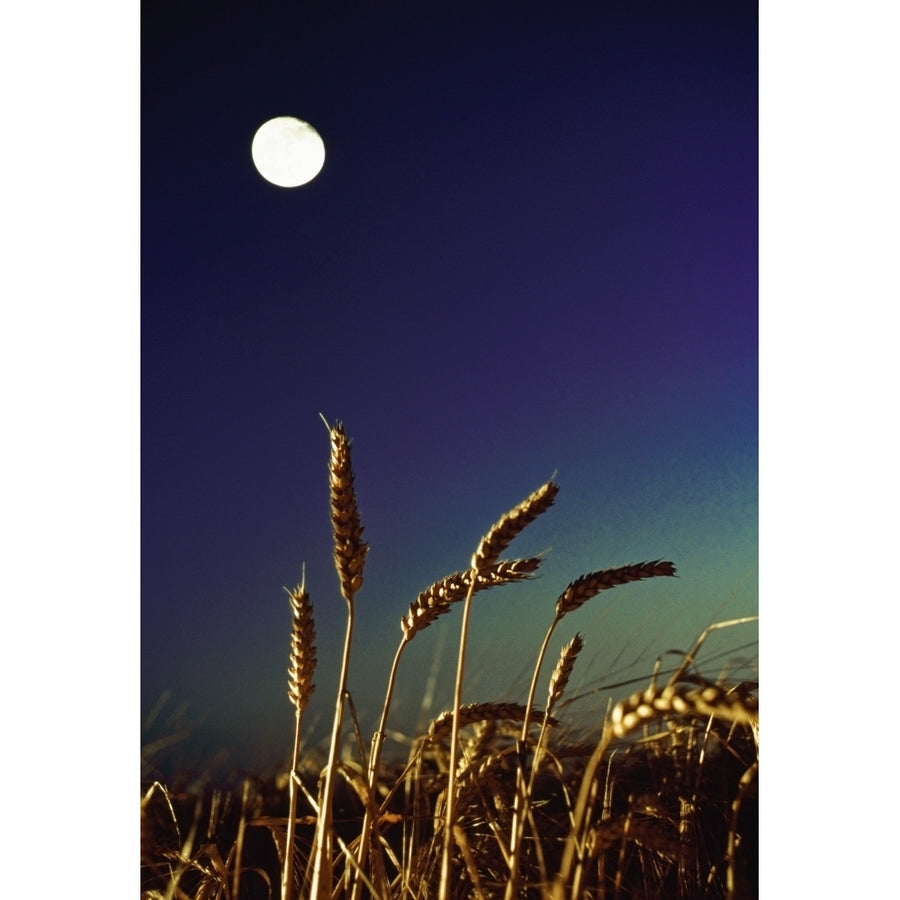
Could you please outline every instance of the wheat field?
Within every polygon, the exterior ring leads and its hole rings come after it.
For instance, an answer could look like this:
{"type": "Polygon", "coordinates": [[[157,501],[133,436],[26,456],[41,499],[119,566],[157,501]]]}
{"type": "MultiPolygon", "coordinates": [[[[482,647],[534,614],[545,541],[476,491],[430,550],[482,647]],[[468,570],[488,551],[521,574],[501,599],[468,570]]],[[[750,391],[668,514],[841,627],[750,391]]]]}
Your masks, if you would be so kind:
{"type": "Polygon", "coordinates": [[[326,424],[330,444],[329,483],[335,566],[347,616],[330,740],[323,755],[303,750],[303,714],[314,691],[317,660],[314,607],[303,577],[288,593],[291,620],[286,691],[296,721],[290,770],[272,781],[246,778],[229,787],[181,792],[159,782],[141,785],[141,895],[144,900],[220,898],[430,900],[579,900],[583,898],[724,898],[742,900],[758,894],[758,682],[712,682],[701,676],[696,662],[711,631],[739,627],[757,617],[713,623],[671,671],[655,670],[638,690],[597,713],[595,726],[587,729],[566,721],[566,691],[589,635],[573,634],[552,667],[546,658],[551,639],[568,615],[605,591],[646,579],[676,576],[672,561],[652,560],[589,572],[574,579],[548,608],[547,634],[536,653],[528,694],[518,702],[463,702],[471,606],[476,593],[534,578],[542,557],[504,557],[519,534],[554,505],[561,487],[551,479],[498,519],[477,544],[468,566],[423,589],[403,614],[376,732],[365,742],[346,682],[353,644],[356,596],[363,585],[367,552],[351,459],[351,442],[341,424],[326,424]],[[459,642],[452,704],[420,735],[410,736],[407,758],[387,757],[384,748],[403,650],[427,627],[453,627],[452,608],[458,607],[459,642]]]}

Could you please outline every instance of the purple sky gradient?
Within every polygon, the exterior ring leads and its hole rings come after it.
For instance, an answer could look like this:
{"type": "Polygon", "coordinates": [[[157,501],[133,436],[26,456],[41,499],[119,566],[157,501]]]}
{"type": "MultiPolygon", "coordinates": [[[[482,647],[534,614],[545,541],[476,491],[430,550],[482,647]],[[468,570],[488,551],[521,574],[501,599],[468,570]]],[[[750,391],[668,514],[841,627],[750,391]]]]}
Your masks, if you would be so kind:
{"type": "MultiPolygon", "coordinates": [[[[311,742],[324,735],[334,696],[345,613],[331,559],[326,468],[329,441],[319,414],[345,423],[353,445],[360,508],[370,547],[349,685],[366,726],[377,717],[402,614],[421,589],[466,564],[483,532],[555,471],[562,487],[557,504],[509,548],[515,556],[549,550],[541,579],[477,597],[465,701],[524,698],[529,672],[558,595],[573,578],[592,570],[658,557],[675,561],[680,577],[617,588],[566,619],[550,655],[580,630],[586,645],[571,682],[580,691],[649,673],[659,653],[686,648],[711,622],[757,613],[757,292],[757,4],[631,4],[621,13],[529,2],[372,7],[326,4],[221,4],[186,15],[174,4],[145,6],[142,54],[142,719],[166,691],[172,692],[152,731],[159,736],[182,703],[201,724],[181,750],[187,760],[224,749],[223,764],[263,769],[288,755],[294,719],[285,693],[290,610],[282,586],[296,584],[304,562],[317,623],[320,665],[308,721],[311,742]],[[326,143],[326,166],[311,184],[289,191],[265,183],[252,166],[249,144],[258,125],[274,115],[296,115],[316,126],[326,143]]],[[[392,726],[407,733],[417,724],[426,674],[440,660],[436,706],[449,700],[460,618],[455,610],[414,640],[403,662],[392,726]]],[[[731,662],[743,677],[754,677],[756,629],[747,625],[717,633],[707,647],[711,677],[731,662]]]]}

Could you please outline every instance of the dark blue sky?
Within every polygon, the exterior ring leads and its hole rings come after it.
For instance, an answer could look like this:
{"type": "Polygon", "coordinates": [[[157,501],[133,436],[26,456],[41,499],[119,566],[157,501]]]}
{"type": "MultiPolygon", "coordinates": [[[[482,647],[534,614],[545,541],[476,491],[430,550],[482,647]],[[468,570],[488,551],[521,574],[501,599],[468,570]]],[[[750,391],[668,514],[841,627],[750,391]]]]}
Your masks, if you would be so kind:
{"type": "MultiPolygon", "coordinates": [[[[557,504],[512,545],[516,556],[551,548],[540,580],[478,597],[466,700],[524,699],[523,680],[565,584],[586,571],[660,557],[674,560],[680,577],[619,588],[579,611],[558,635],[561,646],[579,629],[587,642],[572,681],[585,690],[650,670],[659,652],[686,648],[706,624],[757,612],[757,125],[757,11],[755,3],[519,4],[194,4],[145,4],[142,26],[141,280],[142,284],[142,717],[170,690],[155,736],[184,702],[198,725],[187,756],[226,748],[229,763],[261,768],[289,753],[294,718],[285,694],[290,612],[282,586],[298,582],[303,562],[317,620],[320,666],[308,719],[311,740],[332,708],[345,613],[331,559],[326,468],[329,441],[319,414],[343,422],[352,437],[360,508],[370,549],[349,684],[364,720],[377,714],[406,606],[431,582],[465,566],[485,529],[555,471],[562,487],[557,504]],[[315,181],[291,191],[270,186],[253,169],[249,146],[257,126],[274,115],[294,115],[313,124],[326,142],[326,164],[315,181]]],[[[449,700],[460,620],[454,612],[415,639],[401,668],[394,726],[409,733],[417,718],[425,672],[440,657],[437,706],[449,700]]],[[[710,640],[708,674],[756,655],[755,626],[740,626],[710,640]]]]}

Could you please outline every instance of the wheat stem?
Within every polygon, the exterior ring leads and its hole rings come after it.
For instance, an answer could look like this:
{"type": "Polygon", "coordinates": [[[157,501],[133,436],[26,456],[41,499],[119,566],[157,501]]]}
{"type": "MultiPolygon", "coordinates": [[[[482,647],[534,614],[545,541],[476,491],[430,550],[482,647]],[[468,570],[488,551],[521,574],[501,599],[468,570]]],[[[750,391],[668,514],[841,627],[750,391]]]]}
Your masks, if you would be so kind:
{"type": "Polygon", "coordinates": [[[468,628],[472,598],[479,575],[495,563],[506,548],[519,533],[552,505],[559,491],[559,486],[551,479],[533,492],[514,508],[502,516],[482,538],[471,560],[471,580],[464,604],[461,627],[460,643],[454,693],[453,708],[454,724],[451,732],[450,753],[444,839],[439,890],[439,900],[448,900],[451,876],[450,859],[455,821],[456,803],[457,758],[459,751],[459,733],[460,711],[467,645],[468,628]]]}
{"type": "Polygon", "coordinates": [[[332,863],[333,845],[332,823],[333,819],[332,801],[334,792],[337,757],[343,722],[343,711],[347,687],[350,651],[352,640],[354,619],[352,603],[349,609],[339,680],[339,685],[333,721],[333,727],[328,758],[324,774],[324,781],[319,800],[319,809],[314,840],[313,855],[313,870],[310,897],[314,900],[330,900],[333,887],[332,863]]]}
{"type": "MultiPolygon", "coordinates": [[[[564,616],[578,609],[590,599],[605,590],[635,581],[658,576],[674,576],[676,571],[674,565],[667,561],[656,560],[591,572],[582,576],[570,583],[556,601],[555,614],[546,634],[538,656],[530,687],[527,708],[532,706],[539,675],[550,639],[557,625],[564,616]]],[[[510,849],[511,867],[504,900],[512,900],[518,892],[518,872],[520,852],[529,792],[524,778],[524,743],[530,723],[526,717],[522,729],[522,751],[517,776],[517,791],[515,796],[511,830],[510,849]]],[[[527,783],[533,783],[535,760],[527,783]]]]}
{"type": "Polygon", "coordinates": [[[305,570],[304,566],[301,582],[293,591],[288,591],[292,610],[292,629],[288,695],[295,708],[295,728],[289,787],[289,805],[285,856],[283,862],[282,887],[282,900],[290,900],[292,890],[296,808],[297,802],[296,779],[299,763],[301,727],[303,712],[315,688],[312,680],[317,662],[315,642],[315,628],[309,596],[305,589],[305,570]]]}
{"type": "Polygon", "coordinates": [[[467,638],[472,596],[477,582],[478,569],[473,569],[463,608],[457,669],[453,701],[453,723],[451,731],[449,767],[444,828],[444,837],[439,890],[439,900],[449,900],[451,874],[451,855],[454,833],[456,810],[456,791],[459,745],[460,711],[467,645],[467,638]]]}
{"type": "Polygon", "coordinates": [[[297,780],[296,776],[299,759],[302,714],[298,709],[295,713],[295,727],[291,771],[291,776],[289,780],[289,804],[287,824],[287,832],[283,864],[282,885],[282,900],[291,900],[293,884],[293,866],[296,820],[297,796],[297,780]]]}
{"type": "MultiPolygon", "coordinates": [[[[420,593],[401,622],[403,635],[390,669],[385,698],[378,727],[373,736],[367,775],[370,794],[374,797],[385,736],[387,720],[393,696],[400,658],[404,649],[411,640],[440,616],[449,611],[451,605],[466,598],[470,587],[474,582],[475,592],[530,578],[543,561],[539,556],[524,559],[496,562],[472,579],[472,570],[452,573],[420,593]]],[[[360,862],[365,860],[369,852],[371,833],[377,811],[370,803],[365,811],[359,846],[360,862]]],[[[354,883],[351,900],[358,900],[361,885],[358,879],[354,883]]]]}
{"type": "Polygon", "coordinates": [[[509,841],[509,860],[510,868],[505,895],[506,900],[510,900],[517,895],[519,864],[521,849],[521,842],[524,831],[524,821],[528,803],[525,785],[525,768],[526,744],[530,722],[530,711],[533,704],[540,671],[551,639],[560,618],[558,615],[551,623],[546,633],[538,654],[537,660],[533,673],[526,702],[526,714],[523,720],[520,736],[518,759],[516,774],[516,789],[509,841]]]}
{"type": "Polygon", "coordinates": [[[363,569],[368,547],[361,539],[362,527],[355,492],[349,441],[341,423],[331,427],[323,417],[329,432],[331,451],[329,466],[329,481],[334,544],[334,558],[343,596],[347,604],[348,613],[331,741],[320,802],[320,809],[314,840],[311,900],[329,900],[333,889],[332,858],[332,804],[335,782],[335,771],[343,721],[343,711],[347,688],[350,656],[354,624],[354,596],[363,583],[363,569]]]}

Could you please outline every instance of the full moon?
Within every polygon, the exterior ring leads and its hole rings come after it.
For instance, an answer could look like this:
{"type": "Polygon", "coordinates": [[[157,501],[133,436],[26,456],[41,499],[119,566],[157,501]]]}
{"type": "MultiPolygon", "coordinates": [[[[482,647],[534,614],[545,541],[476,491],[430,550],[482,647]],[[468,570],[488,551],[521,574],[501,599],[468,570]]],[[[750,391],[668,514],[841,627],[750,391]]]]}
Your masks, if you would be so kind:
{"type": "Polygon", "coordinates": [[[325,148],[322,139],[316,130],[306,122],[290,116],[281,116],[269,120],[258,128],[252,142],[251,153],[254,164],[261,176],[271,183],[281,187],[296,187],[307,183],[317,176],[324,164],[325,148]]]}

